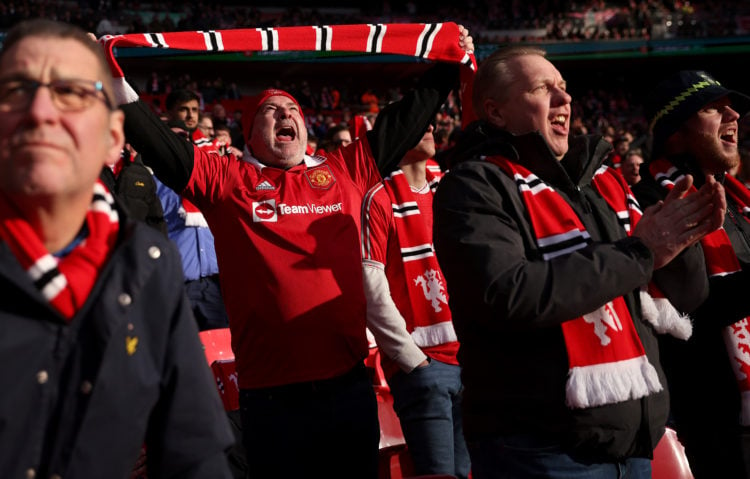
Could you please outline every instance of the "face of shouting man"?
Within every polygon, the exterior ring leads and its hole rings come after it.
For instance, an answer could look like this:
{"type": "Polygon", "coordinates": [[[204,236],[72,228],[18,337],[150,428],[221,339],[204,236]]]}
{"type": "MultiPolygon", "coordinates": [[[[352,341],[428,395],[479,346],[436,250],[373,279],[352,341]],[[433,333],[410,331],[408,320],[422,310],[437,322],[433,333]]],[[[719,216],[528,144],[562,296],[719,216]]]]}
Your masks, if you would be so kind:
{"type": "Polygon", "coordinates": [[[512,56],[501,65],[496,65],[495,77],[501,79],[491,84],[489,92],[482,103],[483,117],[493,125],[516,135],[520,135],[537,131],[542,135],[558,160],[562,158],[568,150],[568,138],[570,127],[571,97],[566,91],[566,83],[557,69],[544,56],[535,54],[512,56]]]}
{"type": "Polygon", "coordinates": [[[267,98],[258,107],[253,122],[249,144],[253,155],[264,164],[280,168],[289,168],[298,164],[303,160],[307,143],[307,132],[304,120],[298,104],[292,99],[284,95],[275,95],[267,98]]]}
{"type": "Polygon", "coordinates": [[[703,171],[710,174],[723,173],[739,165],[740,159],[738,148],[738,120],[740,116],[732,107],[729,97],[724,97],[706,105],[688,119],[669,141],[671,145],[680,145],[686,151],[692,153],[703,171]]]}

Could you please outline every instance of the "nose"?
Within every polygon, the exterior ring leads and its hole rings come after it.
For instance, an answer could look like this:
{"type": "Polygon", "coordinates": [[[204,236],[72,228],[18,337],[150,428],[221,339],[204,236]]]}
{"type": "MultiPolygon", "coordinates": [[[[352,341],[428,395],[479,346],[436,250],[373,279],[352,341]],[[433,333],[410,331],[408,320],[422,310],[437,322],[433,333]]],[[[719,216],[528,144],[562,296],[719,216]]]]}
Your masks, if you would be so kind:
{"type": "Polygon", "coordinates": [[[28,107],[28,115],[38,121],[47,121],[58,116],[59,112],[55,105],[50,88],[42,85],[38,87],[33,94],[28,107]]]}
{"type": "Polygon", "coordinates": [[[572,102],[572,96],[565,90],[561,88],[557,87],[555,87],[555,89],[556,95],[560,102],[564,104],[568,104],[572,102]]]}
{"type": "Polygon", "coordinates": [[[738,120],[740,117],[739,113],[730,106],[728,106],[724,109],[723,115],[725,122],[729,122],[738,120]]]}

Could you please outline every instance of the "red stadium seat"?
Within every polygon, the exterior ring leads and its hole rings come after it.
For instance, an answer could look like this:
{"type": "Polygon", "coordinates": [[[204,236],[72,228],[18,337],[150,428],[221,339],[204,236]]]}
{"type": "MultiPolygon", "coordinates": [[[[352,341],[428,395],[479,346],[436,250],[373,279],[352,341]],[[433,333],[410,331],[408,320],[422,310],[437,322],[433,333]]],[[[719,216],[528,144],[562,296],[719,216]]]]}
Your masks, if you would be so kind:
{"type": "Polygon", "coordinates": [[[235,357],[231,347],[231,337],[229,328],[216,329],[201,331],[199,335],[203,345],[207,361],[214,375],[217,387],[224,406],[225,410],[230,411],[239,409],[239,392],[236,369],[235,368],[235,357]]]}
{"type": "Polygon", "coordinates": [[[652,462],[652,479],[693,479],[694,477],[690,469],[682,444],[680,443],[674,430],[670,428],[667,428],[664,435],[658,444],[654,451],[654,458],[652,462]]]}
{"type": "Polygon", "coordinates": [[[233,360],[235,357],[231,347],[231,337],[229,328],[216,329],[201,331],[199,335],[204,348],[208,365],[212,365],[215,360],[233,360]]]}
{"type": "Polygon", "coordinates": [[[378,390],[376,387],[376,394],[378,410],[378,416],[380,424],[380,449],[405,445],[405,441],[398,417],[393,408],[393,399],[391,393],[385,390],[378,390]]]}
{"type": "Polygon", "coordinates": [[[365,361],[365,365],[370,373],[373,382],[373,386],[378,390],[384,390],[389,391],[389,387],[386,381],[384,373],[381,364],[381,356],[378,347],[371,347],[369,350],[369,354],[365,361]]]}
{"type": "Polygon", "coordinates": [[[230,411],[239,410],[239,391],[237,374],[234,359],[227,359],[225,360],[216,360],[211,365],[211,369],[214,375],[219,393],[223,404],[226,411],[230,411]]]}

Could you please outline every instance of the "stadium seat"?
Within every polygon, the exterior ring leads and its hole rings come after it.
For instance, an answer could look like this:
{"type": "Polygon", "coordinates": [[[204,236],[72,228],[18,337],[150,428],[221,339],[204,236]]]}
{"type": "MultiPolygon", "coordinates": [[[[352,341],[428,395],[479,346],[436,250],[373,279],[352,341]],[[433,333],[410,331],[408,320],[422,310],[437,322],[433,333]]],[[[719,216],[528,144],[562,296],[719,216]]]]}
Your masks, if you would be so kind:
{"type": "Polygon", "coordinates": [[[377,346],[370,348],[368,356],[365,360],[365,364],[372,379],[373,385],[377,390],[384,390],[389,391],[389,387],[386,381],[384,373],[381,364],[381,355],[377,346]]]}
{"type": "Polygon", "coordinates": [[[208,364],[211,369],[216,381],[217,388],[226,411],[233,411],[239,409],[239,391],[235,366],[235,357],[231,347],[231,337],[229,328],[216,329],[201,331],[199,334],[204,350],[208,364]]]}
{"type": "Polygon", "coordinates": [[[215,360],[211,365],[211,370],[214,375],[218,391],[223,404],[226,411],[234,411],[239,409],[239,391],[235,360],[233,359],[223,359],[215,360]]]}
{"type": "Polygon", "coordinates": [[[652,462],[652,479],[693,479],[694,477],[690,469],[682,444],[680,443],[674,430],[670,428],[666,428],[665,434],[660,441],[654,451],[654,458],[652,462]]]}
{"type": "Polygon", "coordinates": [[[231,347],[231,337],[229,328],[216,329],[201,331],[199,334],[204,350],[209,367],[217,360],[233,360],[235,357],[231,347]]]}
{"type": "Polygon", "coordinates": [[[393,398],[390,392],[385,390],[379,390],[376,388],[376,394],[378,410],[378,417],[380,425],[380,442],[379,446],[381,450],[391,447],[398,446],[405,446],[405,441],[399,419],[393,408],[393,398]]]}

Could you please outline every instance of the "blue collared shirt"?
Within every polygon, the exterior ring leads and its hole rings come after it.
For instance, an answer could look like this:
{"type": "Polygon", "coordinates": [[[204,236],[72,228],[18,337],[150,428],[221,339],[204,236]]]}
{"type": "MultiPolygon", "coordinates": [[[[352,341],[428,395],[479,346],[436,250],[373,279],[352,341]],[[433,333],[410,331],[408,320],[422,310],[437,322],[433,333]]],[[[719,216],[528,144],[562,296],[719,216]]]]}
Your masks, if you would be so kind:
{"type": "Polygon", "coordinates": [[[177,244],[182,260],[183,270],[186,282],[217,274],[219,273],[214,244],[214,239],[213,235],[208,227],[194,226],[186,226],[184,218],[178,213],[182,205],[180,196],[154,177],[157,185],[157,192],[163,207],[165,220],[167,224],[169,238],[177,244]]]}

